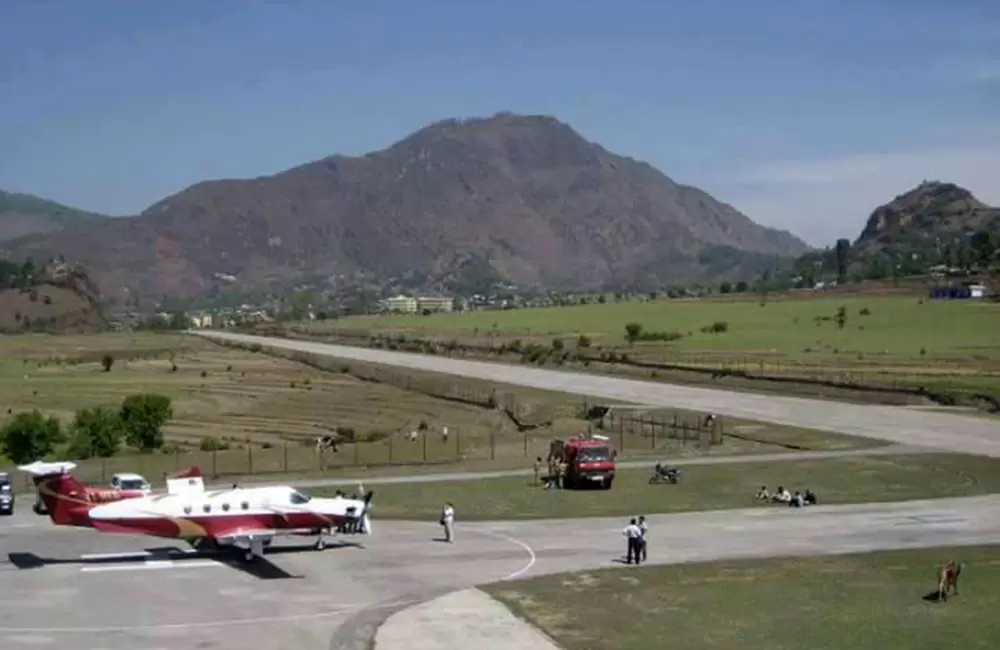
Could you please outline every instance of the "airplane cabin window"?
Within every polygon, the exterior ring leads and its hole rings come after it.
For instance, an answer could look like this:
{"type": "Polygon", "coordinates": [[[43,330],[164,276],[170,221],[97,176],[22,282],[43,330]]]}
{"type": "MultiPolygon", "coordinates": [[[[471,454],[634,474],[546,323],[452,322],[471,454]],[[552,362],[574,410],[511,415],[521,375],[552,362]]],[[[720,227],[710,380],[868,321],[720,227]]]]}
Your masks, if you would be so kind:
{"type": "Polygon", "coordinates": [[[186,514],[190,514],[192,510],[192,507],[189,505],[185,505],[183,508],[184,513],[186,514]]]}
{"type": "Polygon", "coordinates": [[[231,506],[227,503],[223,504],[222,503],[222,507],[223,511],[229,511],[230,507],[231,506]]]}
{"type": "Polygon", "coordinates": [[[246,500],[241,503],[241,507],[244,511],[245,510],[249,509],[249,504],[246,500]]]}
{"type": "Polygon", "coordinates": [[[310,497],[299,492],[293,492],[290,496],[291,503],[296,504],[302,504],[310,502],[310,497]]]}
{"type": "Polygon", "coordinates": [[[210,504],[206,504],[203,506],[203,510],[205,513],[209,513],[211,510],[211,506],[210,504]]]}

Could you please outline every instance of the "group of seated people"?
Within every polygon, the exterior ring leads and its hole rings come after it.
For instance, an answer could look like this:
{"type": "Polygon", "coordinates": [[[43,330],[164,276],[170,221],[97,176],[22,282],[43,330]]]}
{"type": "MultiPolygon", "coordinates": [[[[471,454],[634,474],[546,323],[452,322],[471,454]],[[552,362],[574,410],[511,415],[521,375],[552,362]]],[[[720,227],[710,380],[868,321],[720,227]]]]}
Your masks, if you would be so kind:
{"type": "Polygon", "coordinates": [[[785,503],[792,507],[802,507],[808,505],[815,505],[817,502],[816,495],[808,489],[801,492],[797,491],[793,494],[783,487],[779,485],[773,496],[768,490],[767,486],[762,486],[755,495],[755,499],[775,503],[785,503]]]}

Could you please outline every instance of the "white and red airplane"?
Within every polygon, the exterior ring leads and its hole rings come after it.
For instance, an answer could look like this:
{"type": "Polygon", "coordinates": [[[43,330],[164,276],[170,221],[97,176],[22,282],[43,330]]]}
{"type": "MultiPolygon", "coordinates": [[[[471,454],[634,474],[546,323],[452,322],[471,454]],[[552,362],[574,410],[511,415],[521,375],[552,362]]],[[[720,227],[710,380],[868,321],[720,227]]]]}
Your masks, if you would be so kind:
{"type": "Polygon", "coordinates": [[[373,492],[369,491],[362,499],[342,498],[313,498],[289,486],[274,486],[206,491],[198,468],[193,468],[179,477],[168,479],[167,494],[154,495],[87,488],[70,473],[76,463],[38,461],[18,468],[31,476],[50,517],[56,525],[87,527],[103,532],[138,534],[185,540],[200,549],[234,547],[243,550],[243,559],[248,562],[264,555],[264,549],[278,535],[300,535],[317,536],[316,547],[319,551],[325,547],[324,537],[347,523],[358,524],[365,534],[371,534],[370,511],[373,492]]]}

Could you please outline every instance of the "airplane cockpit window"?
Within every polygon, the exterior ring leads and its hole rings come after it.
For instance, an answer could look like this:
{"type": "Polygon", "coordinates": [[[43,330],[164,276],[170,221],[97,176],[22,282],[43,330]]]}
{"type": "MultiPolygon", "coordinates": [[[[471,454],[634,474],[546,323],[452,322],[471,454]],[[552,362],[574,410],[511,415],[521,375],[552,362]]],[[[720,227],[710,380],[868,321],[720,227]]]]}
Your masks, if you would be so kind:
{"type": "Polygon", "coordinates": [[[311,498],[308,496],[296,491],[291,493],[290,500],[292,504],[304,504],[309,502],[311,498]]]}

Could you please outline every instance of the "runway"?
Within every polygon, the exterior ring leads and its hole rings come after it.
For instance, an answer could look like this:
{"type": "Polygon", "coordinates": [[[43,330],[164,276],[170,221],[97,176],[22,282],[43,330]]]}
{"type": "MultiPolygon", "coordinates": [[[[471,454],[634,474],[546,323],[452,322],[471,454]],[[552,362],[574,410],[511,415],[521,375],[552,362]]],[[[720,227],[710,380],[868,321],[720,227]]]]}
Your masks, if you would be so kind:
{"type": "MultiPolygon", "coordinates": [[[[397,610],[454,590],[506,579],[616,566],[623,554],[622,520],[607,518],[458,524],[455,545],[434,541],[440,531],[435,522],[377,522],[374,536],[343,536],[344,546],[318,551],[288,542],[275,544],[262,568],[250,572],[217,557],[191,553],[180,545],[171,553],[165,540],[53,527],[28,511],[0,521],[0,584],[0,647],[86,650],[295,648],[301,650],[363,647],[376,623],[397,610]]],[[[954,499],[796,509],[782,507],[651,516],[650,562],[663,563],[749,557],[843,553],[883,549],[1000,542],[1000,495],[954,499]]]]}
{"type": "Polygon", "coordinates": [[[501,383],[572,393],[659,407],[681,408],[747,419],[875,438],[903,444],[931,447],[1000,458],[1000,421],[956,414],[913,410],[899,407],[853,404],[821,400],[729,391],[626,379],[615,377],[541,369],[525,366],[454,359],[443,357],[217,331],[193,331],[192,334],[215,340],[251,343],[344,359],[443,373],[501,383]]]}

